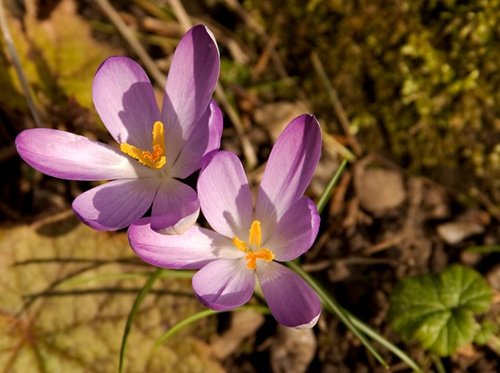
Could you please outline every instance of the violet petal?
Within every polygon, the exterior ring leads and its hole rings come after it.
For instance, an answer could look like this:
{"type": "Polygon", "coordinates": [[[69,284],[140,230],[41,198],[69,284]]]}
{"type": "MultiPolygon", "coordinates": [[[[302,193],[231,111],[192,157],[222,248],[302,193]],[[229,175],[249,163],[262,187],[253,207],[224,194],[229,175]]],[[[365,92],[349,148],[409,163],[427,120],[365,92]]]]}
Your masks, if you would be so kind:
{"type": "Polygon", "coordinates": [[[150,149],[151,145],[153,124],[161,118],[159,109],[155,99],[153,88],[148,77],[140,65],[126,57],[110,57],[101,64],[94,77],[92,88],[92,94],[94,105],[101,119],[114,139],[119,143],[128,143],[142,149],[150,149]]]}
{"type": "Polygon", "coordinates": [[[55,177],[72,180],[103,180],[133,178],[150,175],[152,171],[108,145],[77,135],[68,132],[51,129],[37,128],[22,131],[16,138],[16,148],[21,157],[32,167],[45,174],[55,177]]]}
{"type": "Polygon", "coordinates": [[[255,273],[247,268],[245,258],[236,260],[224,259],[218,259],[211,262],[206,265],[195,274],[192,280],[193,289],[201,302],[207,306],[215,310],[227,310],[235,308],[244,304],[250,299],[253,293],[255,285],[255,273]]]}
{"type": "Polygon", "coordinates": [[[91,227],[98,230],[116,230],[124,228],[141,218],[147,211],[152,203],[160,182],[160,179],[130,179],[128,180],[115,180],[87,191],[76,198],[73,202],[72,206],[75,212],[82,221],[91,227]]]}
{"type": "Polygon", "coordinates": [[[214,230],[229,238],[237,236],[245,240],[248,235],[248,230],[251,224],[252,218],[252,199],[251,194],[243,167],[240,161],[236,155],[230,152],[221,152],[214,155],[208,163],[202,169],[199,176],[197,188],[199,194],[200,204],[204,215],[208,222],[214,230]]]}
{"type": "Polygon", "coordinates": [[[271,312],[278,322],[285,326],[299,328],[313,327],[317,321],[321,311],[321,304],[319,299],[314,291],[302,278],[292,271],[279,263],[258,261],[256,272],[260,284],[265,298],[271,312]]]}
{"type": "Polygon", "coordinates": [[[153,203],[151,218],[151,225],[152,229],[169,234],[181,234],[193,226],[198,217],[200,206],[197,194],[191,187],[177,180],[171,178],[162,181],[153,203]]]}
{"type": "Polygon", "coordinates": [[[317,236],[320,220],[315,204],[308,197],[302,197],[289,208],[277,224],[270,238],[264,245],[274,252],[276,261],[289,261],[297,258],[309,249],[317,236]]]}
{"type": "Polygon", "coordinates": [[[197,124],[192,128],[194,129],[188,136],[183,145],[179,155],[171,167],[170,172],[173,177],[184,179],[195,171],[200,168],[200,163],[203,156],[209,152],[218,149],[219,150],[223,126],[222,113],[216,102],[212,100],[204,115],[199,119],[197,124]]]}
{"type": "Polygon", "coordinates": [[[235,249],[230,240],[210,230],[198,227],[192,227],[182,235],[165,235],[157,232],[152,229],[150,223],[150,218],[144,218],[133,224],[129,228],[128,233],[130,244],[137,255],[143,260],[148,263],[158,267],[174,269],[199,269],[212,260],[219,258],[238,258],[244,255],[243,253],[235,249]]]}
{"type": "Polygon", "coordinates": [[[321,151],[321,133],[319,124],[313,115],[301,115],[290,122],[274,145],[268,160],[259,191],[256,206],[256,217],[267,226],[271,226],[278,221],[293,203],[303,195],[310,182],[319,160],[321,151]]]}
{"type": "Polygon", "coordinates": [[[167,146],[167,159],[176,160],[184,142],[208,107],[214,91],[219,74],[220,65],[218,48],[215,39],[209,30],[204,25],[198,25],[187,31],[180,41],[174,53],[167,80],[162,108],[162,119],[166,126],[167,146]]]}

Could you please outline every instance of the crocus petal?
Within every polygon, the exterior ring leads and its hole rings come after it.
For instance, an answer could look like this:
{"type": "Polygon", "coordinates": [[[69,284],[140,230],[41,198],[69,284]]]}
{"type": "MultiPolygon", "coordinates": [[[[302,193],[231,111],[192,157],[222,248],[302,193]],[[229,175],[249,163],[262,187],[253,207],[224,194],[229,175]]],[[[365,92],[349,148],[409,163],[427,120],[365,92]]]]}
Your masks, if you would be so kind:
{"type": "Polygon", "coordinates": [[[274,145],[268,160],[262,181],[260,185],[256,207],[256,217],[267,225],[271,226],[280,219],[293,203],[303,195],[312,177],[319,160],[321,151],[321,134],[319,124],[313,115],[301,115],[290,122],[274,145]]]}
{"type": "Polygon", "coordinates": [[[77,180],[100,180],[119,179],[150,175],[152,171],[132,160],[106,144],[90,140],[85,137],[62,131],[50,129],[39,128],[22,131],[17,137],[15,142],[18,153],[28,164],[39,171],[48,175],[64,179],[77,180]]]}
{"type": "Polygon", "coordinates": [[[143,260],[148,263],[158,267],[173,269],[199,269],[212,260],[219,258],[234,259],[242,257],[243,253],[235,249],[230,240],[213,231],[198,227],[191,227],[188,231],[181,235],[166,235],[158,233],[151,228],[150,218],[144,218],[129,227],[128,233],[130,244],[137,255],[143,260]]]}
{"type": "Polygon", "coordinates": [[[128,143],[142,149],[151,149],[153,123],[160,120],[160,113],[156,102],[152,85],[142,67],[132,60],[126,57],[110,57],[101,64],[96,73],[93,81],[92,90],[93,102],[100,117],[110,133],[118,143],[128,143]]]}
{"type": "Polygon", "coordinates": [[[163,180],[158,191],[153,203],[151,218],[151,227],[155,230],[170,234],[181,234],[191,227],[192,227],[198,218],[200,206],[197,194],[192,188],[185,184],[172,178],[167,180],[163,180]]]}
{"type": "Polygon", "coordinates": [[[255,274],[247,268],[245,259],[242,258],[238,260],[220,259],[210,262],[195,274],[192,280],[193,289],[200,301],[207,306],[215,310],[227,310],[235,308],[244,304],[250,299],[253,293],[255,285],[255,274]]]}
{"type": "Polygon", "coordinates": [[[162,117],[166,126],[167,138],[167,159],[175,160],[180,152],[183,143],[207,109],[214,91],[219,74],[220,64],[218,47],[212,34],[203,24],[192,28],[182,37],[174,53],[167,80],[162,108],[162,117]]]}
{"type": "Polygon", "coordinates": [[[242,164],[236,155],[230,152],[217,152],[207,163],[202,169],[199,176],[197,187],[199,195],[201,208],[206,219],[213,229],[225,236],[231,238],[238,235],[241,239],[246,240],[252,219],[252,199],[251,194],[242,164]]]}
{"type": "Polygon", "coordinates": [[[160,182],[160,179],[134,179],[130,180],[116,180],[94,188],[82,194],[75,199],[72,206],[75,212],[82,221],[93,228],[99,230],[115,230],[127,227],[132,223],[136,221],[146,213],[152,203],[160,182]]]}
{"type": "Polygon", "coordinates": [[[222,113],[216,102],[212,100],[204,115],[198,121],[184,143],[178,157],[171,167],[170,172],[173,177],[184,179],[199,168],[202,157],[209,152],[218,149],[219,150],[223,126],[223,122],[222,113]]]}
{"type": "Polygon", "coordinates": [[[257,276],[267,303],[273,315],[279,323],[286,326],[300,328],[310,327],[314,326],[318,319],[321,311],[321,306],[319,298],[310,286],[299,276],[284,266],[275,262],[268,262],[258,261],[256,272],[257,276]]]}
{"type": "Polygon", "coordinates": [[[294,259],[301,255],[309,249],[313,243],[318,233],[320,218],[315,205],[308,197],[303,197],[296,202],[290,208],[283,216],[277,224],[269,240],[262,245],[273,251],[276,260],[281,261],[289,261],[294,259]]]}

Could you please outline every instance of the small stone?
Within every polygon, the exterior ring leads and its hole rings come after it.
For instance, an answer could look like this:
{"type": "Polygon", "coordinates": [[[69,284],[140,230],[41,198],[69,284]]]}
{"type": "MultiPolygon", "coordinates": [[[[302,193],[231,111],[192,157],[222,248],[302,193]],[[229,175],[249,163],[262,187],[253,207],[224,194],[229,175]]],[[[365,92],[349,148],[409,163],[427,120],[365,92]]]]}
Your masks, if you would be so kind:
{"type": "Polygon", "coordinates": [[[406,192],[404,186],[403,179],[400,173],[395,171],[382,169],[365,169],[360,172],[356,185],[357,189],[357,193],[360,199],[361,206],[373,214],[378,215],[388,210],[396,208],[402,204],[406,198],[406,192]]]}
{"type": "Polygon", "coordinates": [[[480,234],[484,232],[484,227],[479,224],[471,222],[462,222],[458,221],[456,222],[451,222],[442,224],[437,227],[437,233],[447,244],[451,245],[455,245],[461,242],[465,239],[476,234],[480,234]]]}
{"type": "Polygon", "coordinates": [[[278,331],[278,336],[271,348],[271,364],[273,372],[300,373],[306,372],[316,352],[316,339],[312,329],[296,329],[279,326],[278,331]]]}

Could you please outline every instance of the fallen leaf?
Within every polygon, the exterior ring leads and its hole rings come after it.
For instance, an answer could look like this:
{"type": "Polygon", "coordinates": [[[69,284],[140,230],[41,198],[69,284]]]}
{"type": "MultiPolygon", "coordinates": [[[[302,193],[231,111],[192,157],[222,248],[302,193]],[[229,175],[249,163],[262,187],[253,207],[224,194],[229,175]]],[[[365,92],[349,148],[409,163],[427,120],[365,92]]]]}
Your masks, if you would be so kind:
{"type": "MultiPolygon", "coordinates": [[[[18,51],[24,71],[39,103],[47,101],[52,105],[66,105],[68,98],[74,98],[81,106],[92,108],[91,86],[93,77],[99,65],[105,58],[120,53],[116,48],[97,41],[92,37],[92,30],[88,21],[84,20],[77,12],[77,3],[73,0],[62,0],[54,9],[48,18],[44,20],[39,20],[36,15],[36,7],[34,2],[30,2],[31,5],[26,7],[26,11],[22,24],[19,19],[9,16],[9,23],[15,46],[18,51]]],[[[15,82],[18,93],[20,89],[14,69],[10,65],[9,74],[15,82]]]]}
{"type": "MultiPolygon", "coordinates": [[[[98,232],[80,224],[73,217],[48,223],[0,230],[0,372],[117,372],[118,356],[125,322],[138,290],[146,280],[145,276],[115,280],[99,281],[99,277],[128,273],[149,274],[153,269],[136,260],[128,244],[126,234],[98,232]],[[74,276],[90,281],[75,281],[74,276]]],[[[169,278],[158,281],[143,303],[129,338],[125,367],[128,372],[202,371],[219,372],[223,369],[209,356],[210,350],[206,344],[190,335],[194,329],[187,329],[153,353],[154,342],[167,328],[202,308],[193,296],[189,281],[169,278]]],[[[213,331],[212,321],[207,320],[202,329],[198,323],[198,334],[213,331]]]]}

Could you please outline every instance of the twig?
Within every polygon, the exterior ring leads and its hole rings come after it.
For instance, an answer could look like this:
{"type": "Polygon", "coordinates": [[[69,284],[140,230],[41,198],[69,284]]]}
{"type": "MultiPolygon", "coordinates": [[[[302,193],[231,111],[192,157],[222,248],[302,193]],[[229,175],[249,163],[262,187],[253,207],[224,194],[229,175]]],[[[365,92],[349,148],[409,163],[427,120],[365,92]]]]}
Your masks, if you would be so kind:
{"type": "Polygon", "coordinates": [[[257,164],[257,157],[254,150],[250,140],[246,134],[242,123],[240,119],[239,115],[234,107],[230,104],[224,91],[219,82],[216,87],[215,92],[216,97],[223,107],[226,113],[229,117],[240,139],[242,148],[243,154],[245,158],[247,169],[253,169],[257,164]]]}
{"type": "MultiPolygon", "coordinates": [[[[240,139],[243,153],[246,163],[247,169],[253,169],[257,164],[257,158],[255,152],[249,139],[245,132],[243,124],[237,111],[230,103],[220,83],[218,81],[215,91],[215,95],[233,124],[240,139]]],[[[192,25],[188,14],[179,0],[169,0],[173,12],[175,16],[179,21],[185,30],[189,29],[192,25]]]]}
{"type": "Polygon", "coordinates": [[[319,57],[315,51],[311,55],[311,61],[316,72],[319,76],[328,94],[328,96],[341,125],[353,149],[355,154],[359,157],[362,153],[361,147],[355,136],[351,133],[349,120],[341,103],[337,93],[333,86],[331,84],[327,76],[319,57]]]}
{"type": "Polygon", "coordinates": [[[159,86],[164,87],[166,82],[166,78],[144,48],[134,33],[125,23],[117,12],[109,2],[108,0],[96,0],[97,4],[118,30],[122,36],[139,58],[151,76],[159,86]]]}
{"type": "Polygon", "coordinates": [[[7,23],[5,15],[4,5],[4,1],[0,0],[0,25],[3,36],[9,53],[17,74],[24,94],[30,111],[32,115],[36,127],[42,127],[42,123],[35,105],[30,92],[30,88],[22,67],[9,29],[7,23]]]}
{"type": "Polygon", "coordinates": [[[186,31],[192,27],[192,23],[188,14],[180,1],[181,0],[168,0],[169,3],[175,16],[180,23],[185,32],[186,31]]]}
{"type": "MultiPolygon", "coordinates": [[[[261,39],[262,43],[266,43],[268,36],[264,27],[262,26],[256,21],[254,19],[237,0],[224,0],[225,4],[238,15],[249,29],[257,34],[261,39]]],[[[277,51],[275,45],[270,45],[270,52],[271,58],[275,66],[277,72],[281,79],[288,79],[289,77],[280,55],[277,51]]],[[[306,100],[306,96],[303,90],[298,86],[298,94],[300,99],[304,101],[306,100]]]]}
{"type": "Polygon", "coordinates": [[[240,17],[248,27],[258,35],[261,36],[265,34],[265,29],[258,23],[249,15],[241,4],[236,0],[225,0],[224,3],[240,17]]]}

